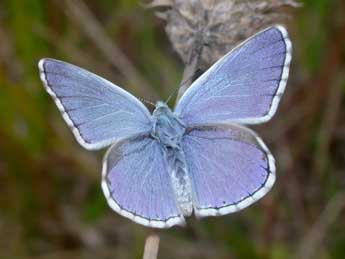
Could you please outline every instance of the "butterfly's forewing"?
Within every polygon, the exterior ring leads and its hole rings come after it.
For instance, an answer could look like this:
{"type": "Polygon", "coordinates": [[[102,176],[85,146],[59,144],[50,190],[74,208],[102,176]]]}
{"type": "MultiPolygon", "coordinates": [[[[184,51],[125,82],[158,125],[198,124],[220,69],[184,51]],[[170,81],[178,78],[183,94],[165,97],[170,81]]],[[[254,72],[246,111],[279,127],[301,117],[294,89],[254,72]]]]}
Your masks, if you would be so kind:
{"type": "Polygon", "coordinates": [[[255,124],[267,121],[273,116],[276,111],[278,104],[286,86],[291,58],[291,44],[286,31],[282,26],[274,26],[263,31],[255,35],[230,52],[217,62],[197,80],[195,81],[182,97],[176,107],[175,111],[179,116],[187,125],[231,122],[235,122],[249,124],[255,124]]]}
{"type": "Polygon", "coordinates": [[[39,63],[40,75],[48,93],[52,96],[67,123],[71,127],[74,134],[80,144],[87,149],[98,149],[108,145],[117,140],[125,138],[130,136],[143,134],[149,131],[151,127],[150,113],[144,105],[132,95],[108,81],[92,73],[73,65],[61,61],[50,59],[42,59],[39,63]]]}
{"type": "Polygon", "coordinates": [[[166,159],[161,146],[156,140],[143,136],[125,140],[111,146],[104,159],[102,187],[109,205],[118,213],[142,225],[159,228],[167,228],[177,224],[184,224],[184,219],[177,208],[176,201],[172,187],[166,159]]]}
{"type": "Polygon", "coordinates": [[[192,128],[185,136],[183,140],[183,149],[185,153],[193,190],[194,192],[194,207],[196,216],[211,216],[222,215],[238,211],[248,206],[265,195],[270,189],[275,181],[275,164],[274,159],[265,145],[259,137],[252,131],[244,127],[233,124],[219,126],[203,126],[192,128]]]}

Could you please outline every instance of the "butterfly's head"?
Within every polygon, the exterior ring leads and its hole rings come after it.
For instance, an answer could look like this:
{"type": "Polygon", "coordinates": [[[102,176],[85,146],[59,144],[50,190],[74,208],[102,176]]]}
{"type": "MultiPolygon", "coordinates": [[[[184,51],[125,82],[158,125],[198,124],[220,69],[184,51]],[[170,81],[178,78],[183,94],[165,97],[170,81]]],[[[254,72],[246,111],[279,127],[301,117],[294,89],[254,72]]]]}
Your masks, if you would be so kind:
{"type": "Polygon", "coordinates": [[[168,112],[170,111],[171,113],[171,110],[165,102],[161,101],[157,101],[155,107],[156,107],[153,113],[156,114],[154,113],[158,114],[156,113],[168,112]]]}

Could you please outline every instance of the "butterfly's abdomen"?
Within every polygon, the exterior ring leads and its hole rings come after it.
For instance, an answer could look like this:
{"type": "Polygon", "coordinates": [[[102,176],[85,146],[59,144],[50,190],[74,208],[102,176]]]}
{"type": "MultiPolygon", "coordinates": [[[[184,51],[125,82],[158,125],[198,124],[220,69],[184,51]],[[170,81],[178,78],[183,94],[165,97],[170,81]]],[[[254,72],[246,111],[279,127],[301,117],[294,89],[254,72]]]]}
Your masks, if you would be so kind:
{"type": "Polygon", "coordinates": [[[169,170],[172,182],[172,185],[176,196],[176,200],[179,208],[181,212],[184,216],[190,216],[193,210],[192,195],[192,190],[190,181],[188,173],[188,170],[185,158],[185,154],[181,148],[168,148],[166,153],[169,166],[169,170]]]}
{"type": "Polygon", "coordinates": [[[155,110],[153,113],[154,122],[151,136],[157,140],[162,146],[165,151],[165,155],[169,166],[169,172],[171,179],[172,186],[174,190],[177,204],[181,212],[184,216],[188,216],[192,214],[193,209],[192,198],[192,192],[190,180],[188,174],[187,166],[184,153],[181,147],[182,138],[185,132],[185,128],[183,124],[169,108],[165,103],[158,102],[155,110]]]}

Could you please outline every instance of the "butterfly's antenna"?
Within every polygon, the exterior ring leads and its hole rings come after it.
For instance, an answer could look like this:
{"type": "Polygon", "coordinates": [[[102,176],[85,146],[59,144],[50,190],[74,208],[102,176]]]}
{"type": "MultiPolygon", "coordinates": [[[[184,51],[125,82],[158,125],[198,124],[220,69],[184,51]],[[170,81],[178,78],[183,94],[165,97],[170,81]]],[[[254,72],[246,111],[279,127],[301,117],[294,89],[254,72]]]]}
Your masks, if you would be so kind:
{"type": "Polygon", "coordinates": [[[156,104],[143,98],[141,98],[139,97],[138,99],[145,103],[152,105],[152,106],[156,107],[156,104]]]}
{"type": "Polygon", "coordinates": [[[167,104],[170,100],[172,97],[173,96],[177,93],[181,86],[176,87],[175,89],[169,96],[165,102],[167,104]]]}
{"type": "Polygon", "coordinates": [[[188,78],[181,82],[181,84],[177,85],[179,86],[175,88],[175,89],[169,96],[165,102],[167,104],[170,100],[172,97],[173,96],[177,93],[179,89],[185,85],[188,81],[194,77],[194,75],[193,75],[189,77],[188,78]]]}

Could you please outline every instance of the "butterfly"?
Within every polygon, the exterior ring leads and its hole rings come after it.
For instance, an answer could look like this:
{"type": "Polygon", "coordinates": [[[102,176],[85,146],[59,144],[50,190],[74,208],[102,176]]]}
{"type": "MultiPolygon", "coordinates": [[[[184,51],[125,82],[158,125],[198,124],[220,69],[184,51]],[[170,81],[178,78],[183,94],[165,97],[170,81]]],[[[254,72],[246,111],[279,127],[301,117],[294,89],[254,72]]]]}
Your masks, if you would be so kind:
{"type": "Polygon", "coordinates": [[[172,111],[165,102],[158,101],[152,114],[144,104],[128,92],[103,78],[76,66],[53,59],[42,59],[39,63],[40,77],[47,91],[53,99],[80,145],[89,150],[97,150],[111,145],[104,157],[102,172],[102,188],[109,206],[115,211],[125,217],[145,226],[156,228],[167,228],[177,225],[184,225],[186,216],[193,214],[198,217],[225,215],[244,209],[264,196],[271,188],[275,181],[275,160],[268,148],[257,134],[245,126],[267,122],[275,113],[286,86],[291,59],[292,47],[286,29],[279,24],[263,30],[242,43],[215,63],[188,88],[172,111]]]}

